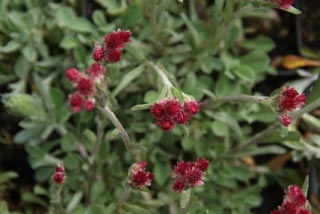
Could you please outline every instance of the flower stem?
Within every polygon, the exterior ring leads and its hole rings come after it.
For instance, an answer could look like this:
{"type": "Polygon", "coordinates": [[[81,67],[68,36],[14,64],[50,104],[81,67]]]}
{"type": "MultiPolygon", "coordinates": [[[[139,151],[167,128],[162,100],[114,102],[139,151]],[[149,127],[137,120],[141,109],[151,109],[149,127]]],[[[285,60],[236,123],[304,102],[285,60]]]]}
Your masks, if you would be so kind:
{"type": "Polygon", "coordinates": [[[96,176],[97,164],[96,160],[98,151],[103,140],[104,130],[105,126],[103,122],[103,115],[99,112],[98,111],[97,122],[97,139],[93,149],[91,157],[93,159],[89,160],[90,168],[88,175],[88,186],[87,193],[86,204],[90,204],[91,200],[91,192],[92,186],[96,176]],[[90,162],[91,160],[91,164],[90,162]]]}
{"type": "Polygon", "coordinates": [[[53,203],[53,214],[64,214],[65,212],[63,208],[62,207],[60,199],[61,197],[60,198],[62,187],[62,185],[56,184],[54,186],[54,198],[51,202],[52,205],[53,203]]]}
{"type": "Polygon", "coordinates": [[[129,197],[131,193],[132,189],[131,187],[127,185],[118,202],[117,205],[118,210],[122,207],[125,202],[129,197]]]}
{"type": "Polygon", "coordinates": [[[144,62],[155,71],[161,80],[164,85],[170,88],[171,87],[173,87],[172,83],[170,81],[165,73],[159,66],[152,62],[148,61],[144,62]]]}
{"type": "Polygon", "coordinates": [[[131,147],[133,144],[130,140],[129,136],[118,119],[115,115],[107,105],[105,105],[103,109],[102,107],[101,109],[104,114],[113,124],[118,130],[119,128],[120,134],[120,135],[125,145],[126,149],[128,149],[130,152],[131,147]]]}
{"type": "Polygon", "coordinates": [[[267,103],[265,102],[269,99],[268,98],[267,96],[261,96],[243,95],[237,95],[235,96],[231,96],[221,97],[214,99],[214,102],[219,103],[231,102],[240,101],[246,101],[260,103],[267,103]]]}

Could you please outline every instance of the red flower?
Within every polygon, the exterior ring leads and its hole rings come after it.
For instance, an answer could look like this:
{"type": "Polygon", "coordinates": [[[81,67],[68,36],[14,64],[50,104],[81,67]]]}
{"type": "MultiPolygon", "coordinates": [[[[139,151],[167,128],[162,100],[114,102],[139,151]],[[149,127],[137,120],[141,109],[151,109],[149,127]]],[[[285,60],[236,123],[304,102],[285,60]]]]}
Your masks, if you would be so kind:
{"type": "Polygon", "coordinates": [[[90,77],[97,78],[103,78],[104,72],[104,68],[101,64],[97,63],[93,63],[89,69],[88,70],[89,75],[90,73],[90,77]]]}
{"type": "Polygon", "coordinates": [[[161,127],[163,131],[171,131],[173,129],[174,125],[174,121],[169,119],[164,119],[166,120],[156,120],[156,124],[160,127],[161,127]]]}
{"type": "Polygon", "coordinates": [[[96,44],[94,48],[92,56],[95,61],[97,62],[102,61],[104,57],[104,53],[103,46],[99,45],[96,44]]]}
{"type": "Polygon", "coordinates": [[[270,0],[271,3],[278,7],[284,8],[285,9],[289,8],[293,3],[294,5],[294,0],[270,0]]]}
{"type": "Polygon", "coordinates": [[[180,194],[182,191],[185,187],[185,182],[181,180],[176,180],[173,185],[172,187],[172,191],[178,191],[180,194]]]}
{"type": "Polygon", "coordinates": [[[68,70],[67,68],[66,75],[66,76],[69,80],[70,81],[74,83],[76,83],[79,79],[81,76],[80,72],[77,69],[73,68],[69,68],[68,70]]]}
{"type": "Polygon", "coordinates": [[[108,53],[106,57],[107,61],[110,63],[115,63],[119,61],[120,61],[122,52],[121,50],[115,49],[116,50],[112,50],[108,51],[108,53]]]}
{"type": "Polygon", "coordinates": [[[84,95],[89,95],[93,93],[94,87],[94,83],[92,79],[90,78],[85,77],[81,77],[78,82],[77,84],[77,88],[79,92],[80,93],[84,95]]]}
{"type": "Polygon", "coordinates": [[[83,108],[88,111],[94,110],[93,109],[95,106],[95,100],[92,98],[88,99],[83,101],[83,108]]]}
{"type": "Polygon", "coordinates": [[[152,179],[153,181],[154,175],[151,173],[146,171],[145,168],[147,164],[146,162],[139,162],[132,165],[130,172],[130,179],[129,183],[134,187],[141,188],[145,186],[150,186],[151,184],[152,179]]]}
{"type": "Polygon", "coordinates": [[[104,39],[105,43],[105,47],[109,52],[109,50],[122,49],[125,43],[131,42],[130,38],[131,36],[131,32],[129,31],[124,31],[120,29],[119,29],[116,31],[106,35],[104,39]]]}
{"type": "Polygon", "coordinates": [[[179,111],[175,118],[175,122],[179,124],[186,124],[188,122],[189,118],[189,117],[184,111],[180,111],[180,113],[179,111]]]}
{"type": "Polygon", "coordinates": [[[300,188],[301,187],[299,187],[295,185],[290,185],[286,191],[286,195],[283,202],[281,206],[278,207],[278,208],[271,211],[270,214],[311,214],[311,211],[310,211],[308,202],[304,194],[300,188]]]}
{"type": "Polygon", "coordinates": [[[168,117],[172,118],[176,117],[179,113],[180,112],[182,111],[182,107],[180,103],[177,99],[173,99],[171,100],[167,100],[167,102],[165,102],[165,110],[168,117]]]}
{"type": "Polygon", "coordinates": [[[289,126],[291,124],[292,120],[292,118],[286,114],[284,113],[283,112],[280,116],[279,121],[280,119],[281,124],[283,124],[285,126],[289,126]]]}
{"type": "Polygon", "coordinates": [[[286,87],[285,86],[280,94],[278,102],[278,108],[281,112],[286,111],[293,111],[294,109],[298,109],[304,106],[306,101],[306,96],[303,94],[299,94],[294,88],[287,86],[286,87]]]}
{"type": "Polygon", "coordinates": [[[156,119],[160,119],[164,117],[165,113],[165,110],[164,105],[161,101],[160,103],[154,103],[151,109],[150,109],[152,114],[156,119]]]}
{"type": "Polygon", "coordinates": [[[69,97],[69,102],[72,112],[75,113],[80,112],[82,109],[82,104],[83,100],[82,96],[78,93],[73,93],[75,94],[70,94],[69,97]]]}
{"type": "Polygon", "coordinates": [[[64,167],[59,163],[58,163],[55,169],[55,171],[52,176],[52,179],[55,184],[59,184],[59,185],[64,183],[66,178],[64,167]]]}
{"type": "Polygon", "coordinates": [[[196,114],[199,110],[199,103],[198,103],[194,101],[190,101],[185,103],[184,108],[181,104],[176,98],[172,98],[174,99],[166,99],[159,101],[161,102],[154,103],[150,110],[153,116],[156,120],[156,124],[160,127],[161,127],[163,131],[169,131],[173,129],[174,125],[174,123],[181,124],[186,124],[190,118],[196,114]]]}
{"type": "Polygon", "coordinates": [[[197,168],[198,168],[203,172],[205,172],[207,170],[209,163],[209,161],[205,159],[197,159],[196,163],[195,164],[197,168]]]}
{"type": "Polygon", "coordinates": [[[182,161],[178,162],[174,168],[174,178],[176,179],[172,187],[172,190],[181,193],[182,190],[187,188],[199,186],[204,184],[203,179],[204,181],[204,172],[207,170],[209,162],[205,159],[197,159],[196,163],[190,162],[186,162],[182,161]]]}
{"type": "Polygon", "coordinates": [[[59,163],[58,163],[55,169],[55,172],[63,172],[64,174],[65,170],[64,167],[59,163]]]}
{"type": "Polygon", "coordinates": [[[199,111],[200,104],[198,102],[194,101],[187,101],[189,102],[185,102],[184,107],[185,111],[191,115],[194,115],[198,113],[199,111]]]}

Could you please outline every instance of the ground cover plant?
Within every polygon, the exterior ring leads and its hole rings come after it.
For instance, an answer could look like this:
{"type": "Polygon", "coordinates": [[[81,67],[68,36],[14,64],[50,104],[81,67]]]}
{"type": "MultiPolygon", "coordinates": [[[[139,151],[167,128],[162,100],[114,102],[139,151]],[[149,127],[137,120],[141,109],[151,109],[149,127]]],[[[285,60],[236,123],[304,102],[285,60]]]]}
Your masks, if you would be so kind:
{"type": "Polygon", "coordinates": [[[317,176],[315,171],[301,173],[283,166],[290,160],[310,166],[320,154],[317,109],[320,105],[317,52],[301,47],[301,57],[288,55],[282,60],[284,69],[298,69],[300,75],[293,81],[285,81],[267,88],[261,86],[269,76],[277,77],[279,73],[271,59],[272,51],[278,47],[268,36],[253,30],[250,21],[271,25],[275,13],[283,13],[293,18],[302,12],[294,7],[294,0],[218,0],[212,1],[132,0],[63,1],[21,0],[2,0],[0,4],[0,74],[3,126],[0,137],[3,149],[0,165],[2,169],[0,176],[0,213],[106,214],[111,213],[203,213],[226,214],[266,213],[277,214],[306,214],[317,211],[316,206],[307,200],[308,189],[316,190],[308,194],[316,200],[317,176]],[[278,198],[271,196],[271,204],[266,206],[264,191],[272,185],[287,191],[278,193],[278,198]],[[299,68],[310,67],[310,72],[299,68]]]}

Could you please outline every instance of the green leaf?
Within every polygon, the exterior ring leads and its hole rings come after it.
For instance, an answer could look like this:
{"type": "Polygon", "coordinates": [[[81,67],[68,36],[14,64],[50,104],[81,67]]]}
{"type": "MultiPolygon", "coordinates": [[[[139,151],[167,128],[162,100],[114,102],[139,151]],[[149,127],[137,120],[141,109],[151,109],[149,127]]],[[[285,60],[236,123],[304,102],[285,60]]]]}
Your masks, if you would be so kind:
{"type": "Polygon", "coordinates": [[[22,50],[22,53],[26,59],[30,62],[35,62],[37,58],[38,54],[35,48],[34,46],[33,48],[33,46],[29,44],[30,45],[25,46],[22,50]]]}
{"type": "Polygon", "coordinates": [[[94,31],[94,28],[92,24],[87,20],[83,18],[75,18],[77,19],[73,20],[72,24],[71,24],[67,26],[68,28],[77,32],[84,33],[90,33],[94,31]]]}
{"type": "Polygon", "coordinates": [[[13,52],[17,50],[21,47],[21,44],[13,40],[11,40],[4,46],[0,47],[0,53],[9,53],[13,52]]]}
{"type": "Polygon", "coordinates": [[[187,137],[183,137],[181,143],[182,146],[185,151],[191,151],[192,149],[195,145],[197,143],[195,139],[189,136],[187,137]]]}
{"type": "Polygon", "coordinates": [[[143,64],[139,66],[127,73],[126,74],[121,80],[119,84],[117,86],[112,92],[111,94],[112,96],[116,96],[131,83],[132,83],[132,81],[139,77],[141,77],[141,75],[145,69],[145,67],[143,64]]]}
{"type": "Polygon", "coordinates": [[[275,43],[269,37],[263,36],[259,36],[253,39],[248,39],[244,40],[241,44],[242,47],[253,50],[258,50],[266,52],[268,52],[274,49],[275,45],[275,43]]]}
{"type": "Polygon", "coordinates": [[[269,56],[264,52],[256,50],[252,51],[240,58],[240,63],[244,64],[251,67],[254,71],[255,72],[261,72],[267,70],[270,60],[269,56]]]}
{"type": "Polygon", "coordinates": [[[91,151],[97,140],[96,134],[92,131],[88,129],[86,129],[83,133],[83,137],[82,142],[85,146],[87,150],[91,151]]]}
{"type": "Polygon", "coordinates": [[[309,185],[309,175],[307,175],[304,180],[302,187],[302,190],[305,196],[307,197],[308,193],[309,185]]]}
{"type": "Polygon", "coordinates": [[[73,21],[76,17],[75,11],[73,10],[69,7],[62,7],[57,11],[56,16],[58,26],[62,27],[66,27],[72,25],[73,21]]]}
{"type": "Polygon", "coordinates": [[[190,189],[184,190],[181,192],[180,197],[180,206],[182,209],[186,207],[190,202],[191,191],[191,187],[190,189]]]}
{"type": "Polygon", "coordinates": [[[40,205],[44,207],[48,207],[48,205],[46,201],[40,197],[32,194],[32,193],[27,192],[27,193],[22,194],[22,200],[30,203],[34,203],[40,205]]]}
{"type": "Polygon", "coordinates": [[[168,174],[169,171],[165,164],[159,161],[155,163],[152,171],[153,171],[155,181],[159,186],[163,186],[168,178],[169,175],[168,174]]]}
{"type": "Polygon", "coordinates": [[[149,109],[153,104],[151,103],[149,104],[142,104],[136,105],[132,107],[131,108],[132,111],[137,111],[149,109]]]}
{"type": "Polygon", "coordinates": [[[71,200],[67,206],[66,210],[67,212],[71,212],[80,202],[83,196],[83,192],[79,191],[74,194],[73,195],[73,196],[71,200]]]}
{"type": "Polygon", "coordinates": [[[103,12],[100,10],[94,10],[92,17],[93,21],[97,26],[101,26],[106,25],[106,19],[103,12]]]}
{"type": "Polygon", "coordinates": [[[217,135],[215,136],[223,137],[227,137],[229,134],[229,130],[227,125],[223,122],[216,120],[218,121],[213,121],[211,129],[212,129],[213,134],[217,135]]]}
{"type": "Polygon", "coordinates": [[[60,42],[59,46],[62,48],[67,50],[70,49],[74,48],[80,45],[79,41],[80,40],[74,37],[68,36],[66,38],[65,36],[61,42],[60,42]]]}
{"type": "Polygon", "coordinates": [[[316,82],[314,83],[313,84],[310,90],[310,92],[307,97],[307,103],[309,104],[315,101],[320,98],[319,94],[320,88],[320,79],[318,75],[318,78],[316,82]]]}
{"type": "Polygon", "coordinates": [[[75,141],[76,141],[74,134],[70,133],[65,134],[62,138],[61,142],[61,146],[64,151],[69,152],[74,150],[76,145],[75,141]]]}
{"type": "Polygon", "coordinates": [[[233,70],[236,75],[240,78],[246,81],[250,82],[254,82],[255,78],[255,73],[254,71],[250,66],[242,64],[238,64],[233,70]]]}
{"type": "Polygon", "coordinates": [[[9,214],[9,211],[7,203],[5,201],[1,201],[0,204],[0,213],[5,214],[9,214]]]}

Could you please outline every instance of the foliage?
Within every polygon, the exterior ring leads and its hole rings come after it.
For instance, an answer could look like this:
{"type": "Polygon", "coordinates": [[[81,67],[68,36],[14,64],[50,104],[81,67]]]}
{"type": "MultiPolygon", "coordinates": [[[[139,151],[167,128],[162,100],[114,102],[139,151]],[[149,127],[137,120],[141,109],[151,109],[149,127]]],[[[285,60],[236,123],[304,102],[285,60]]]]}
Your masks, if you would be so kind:
{"type": "MultiPolygon", "coordinates": [[[[0,84],[9,92],[1,98],[10,112],[22,117],[19,123],[20,131],[14,134],[13,142],[24,146],[37,183],[32,190],[23,194],[22,198],[28,206],[35,205],[48,211],[49,203],[54,187],[50,179],[57,163],[63,163],[66,169],[67,179],[61,194],[62,204],[67,213],[114,213],[116,209],[120,213],[168,213],[179,208],[178,194],[171,191],[173,164],[182,159],[193,161],[198,157],[204,157],[210,160],[205,185],[192,190],[190,213],[248,213],[262,203],[261,191],[268,183],[267,175],[272,174],[266,166],[249,166],[245,160],[255,156],[284,154],[289,146],[307,156],[319,156],[319,140],[317,135],[310,138],[314,145],[310,145],[304,140],[300,140],[302,136],[298,130],[291,130],[284,139],[277,130],[270,136],[255,142],[257,127],[280,127],[274,107],[258,102],[224,102],[224,97],[243,95],[262,95],[253,88],[265,80],[266,75],[276,75],[275,69],[271,67],[269,53],[276,45],[267,36],[248,37],[243,22],[245,16],[263,16],[271,9],[266,7],[256,8],[249,0],[217,0],[210,4],[205,1],[190,1],[184,3],[167,0],[135,0],[131,1],[101,0],[89,3],[95,10],[88,10],[77,1],[3,0],[0,4],[0,45],[0,84]],[[146,191],[134,190],[122,207],[117,204],[127,183],[127,172],[134,159],[126,150],[118,131],[109,120],[100,121],[105,129],[100,147],[97,152],[96,170],[94,175],[90,174],[93,160],[95,143],[101,136],[97,136],[98,111],[72,114],[68,105],[67,94],[72,90],[64,75],[66,68],[75,67],[84,70],[90,66],[92,49],[95,41],[102,41],[104,35],[119,28],[132,30],[133,42],[126,46],[124,55],[119,63],[108,66],[108,96],[112,109],[125,128],[138,150],[145,148],[142,156],[149,164],[155,177],[152,186],[146,191]],[[165,89],[149,63],[153,62],[163,70],[177,90],[171,92],[178,97],[183,92],[202,102],[201,112],[184,127],[178,126],[171,132],[164,132],[155,125],[151,114],[148,110],[152,104],[162,98],[165,89]],[[204,15],[200,16],[200,9],[204,15]]],[[[305,114],[302,118],[319,128],[319,123],[317,119],[305,114]]],[[[314,89],[311,95],[313,103],[319,101],[314,89]]],[[[30,213],[30,209],[26,208],[21,212],[30,213]]]]}

